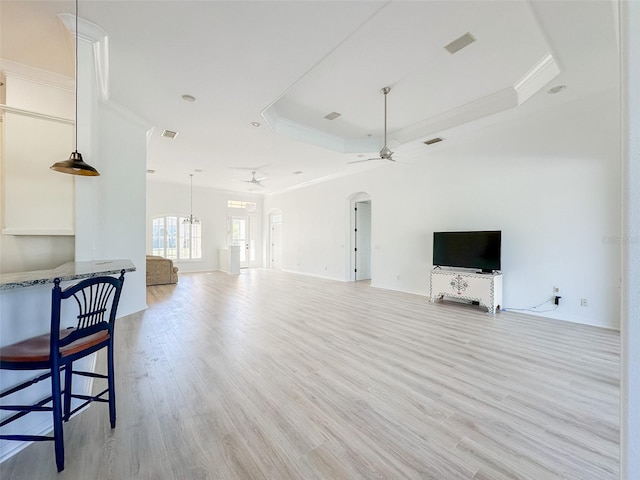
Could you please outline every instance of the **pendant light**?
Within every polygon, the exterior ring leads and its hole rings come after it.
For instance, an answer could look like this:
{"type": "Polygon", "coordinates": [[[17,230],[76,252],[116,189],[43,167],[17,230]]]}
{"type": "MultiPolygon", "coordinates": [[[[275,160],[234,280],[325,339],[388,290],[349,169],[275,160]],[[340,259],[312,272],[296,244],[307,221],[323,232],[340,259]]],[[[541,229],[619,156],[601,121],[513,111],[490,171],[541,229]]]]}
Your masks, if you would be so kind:
{"type": "Polygon", "coordinates": [[[189,174],[190,176],[191,188],[190,186],[191,197],[190,195],[191,201],[190,217],[183,219],[183,224],[188,224],[192,225],[195,224],[199,224],[200,222],[198,218],[193,216],[193,174],[189,174]]]}
{"type": "Polygon", "coordinates": [[[76,0],[75,5],[75,120],[74,124],[75,134],[75,148],[68,160],[58,162],[52,165],[50,169],[60,172],[74,175],[91,176],[99,176],[100,174],[96,169],[83,161],[82,154],[77,151],[77,144],[78,130],[77,126],[78,116],[78,39],[79,35],[78,30],[78,0],[76,0]]]}

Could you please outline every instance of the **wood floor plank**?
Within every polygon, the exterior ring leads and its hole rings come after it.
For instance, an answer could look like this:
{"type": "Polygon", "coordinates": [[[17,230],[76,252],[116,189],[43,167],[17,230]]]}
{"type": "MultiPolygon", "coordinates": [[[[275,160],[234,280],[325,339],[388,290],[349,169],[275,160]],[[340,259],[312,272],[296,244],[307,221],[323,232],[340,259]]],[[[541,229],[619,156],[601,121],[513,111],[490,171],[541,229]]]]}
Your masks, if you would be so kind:
{"type": "Polygon", "coordinates": [[[105,406],[94,405],[65,424],[66,470],[56,474],[52,444],[33,444],[0,465],[0,479],[111,479],[333,480],[337,479],[532,480],[615,480],[618,476],[620,339],[618,332],[511,312],[490,315],[478,308],[449,302],[428,303],[426,297],[372,288],[362,282],[345,283],[276,271],[244,269],[239,277],[218,272],[182,274],[178,284],[147,287],[148,310],[119,320],[116,329],[116,354],[118,425],[111,431],[105,406]]]}

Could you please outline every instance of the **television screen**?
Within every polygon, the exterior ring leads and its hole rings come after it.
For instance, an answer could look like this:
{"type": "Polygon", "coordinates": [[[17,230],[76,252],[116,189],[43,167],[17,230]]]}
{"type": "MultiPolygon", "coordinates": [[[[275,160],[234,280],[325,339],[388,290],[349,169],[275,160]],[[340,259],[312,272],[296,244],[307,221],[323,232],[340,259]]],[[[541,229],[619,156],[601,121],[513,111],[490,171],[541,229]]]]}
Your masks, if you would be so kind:
{"type": "Polygon", "coordinates": [[[501,231],[464,231],[462,232],[434,232],[433,243],[433,266],[439,266],[473,268],[488,272],[501,269],[501,231]]]}

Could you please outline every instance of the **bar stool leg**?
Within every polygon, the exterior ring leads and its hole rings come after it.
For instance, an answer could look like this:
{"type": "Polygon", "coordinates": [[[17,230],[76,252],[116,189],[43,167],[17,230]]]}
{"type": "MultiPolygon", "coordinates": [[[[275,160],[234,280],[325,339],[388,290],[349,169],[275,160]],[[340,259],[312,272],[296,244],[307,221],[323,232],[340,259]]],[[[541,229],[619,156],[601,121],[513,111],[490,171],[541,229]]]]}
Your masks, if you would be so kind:
{"type": "Polygon", "coordinates": [[[64,441],[62,421],[62,404],[61,397],[60,374],[60,370],[56,367],[52,372],[51,378],[52,386],[52,395],[53,417],[54,434],[55,454],[58,473],[64,469],[64,441]]]}
{"type": "Polygon", "coordinates": [[[111,428],[115,428],[116,424],[116,408],[115,385],[114,358],[112,340],[111,341],[107,348],[108,364],[108,371],[107,376],[108,376],[109,400],[109,412],[111,428]]]}
{"type": "Polygon", "coordinates": [[[71,363],[66,365],[64,369],[65,375],[64,400],[64,410],[63,421],[67,422],[70,418],[72,391],[73,364],[71,363]]]}

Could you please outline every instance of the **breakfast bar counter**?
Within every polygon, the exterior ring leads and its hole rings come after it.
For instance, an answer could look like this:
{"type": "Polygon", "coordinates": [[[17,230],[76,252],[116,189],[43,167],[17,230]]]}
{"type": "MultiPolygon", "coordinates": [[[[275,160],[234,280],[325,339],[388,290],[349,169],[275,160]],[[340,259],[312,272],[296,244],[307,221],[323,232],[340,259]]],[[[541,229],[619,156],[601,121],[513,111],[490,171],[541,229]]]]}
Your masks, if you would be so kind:
{"type": "Polygon", "coordinates": [[[0,290],[7,290],[46,284],[52,284],[57,277],[62,281],[67,281],[78,280],[97,276],[119,274],[123,269],[126,273],[137,270],[131,260],[96,260],[90,261],[69,262],[52,269],[2,274],[0,274],[0,290]]]}
{"type": "MultiPolygon", "coordinates": [[[[0,345],[4,346],[49,332],[51,324],[51,313],[52,291],[54,280],[58,278],[63,282],[63,289],[83,279],[106,275],[119,275],[122,271],[133,272],[136,268],[131,260],[96,260],[69,262],[52,269],[0,274],[0,345]]],[[[31,387],[31,391],[20,392],[13,395],[11,401],[20,404],[34,402],[51,394],[49,382],[39,384],[31,387]]],[[[43,434],[52,429],[50,420],[44,421],[38,416],[35,420],[27,416],[15,422],[19,431],[29,431],[35,434],[43,434]]],[[[3,370],[0,380],[0,392],[29,379],[30,372],[10,371],[3,370]]],[[[21,447],[21,442],[11,442],[1,441],[0,446],[0,458],[5,458],[21,447]]],[[[79,394],[91,394],[91,378],[81,378],[73,382],[79,394]]],[[[78,360],[78,368],[93,372],[95,363],[95,355],[78,360]]],[[[74,326],[78,320],[70,315],[63,315],[62,327],[74,326]]],[[[124,294],[127,285],[125,280],[124,294]]]]}

